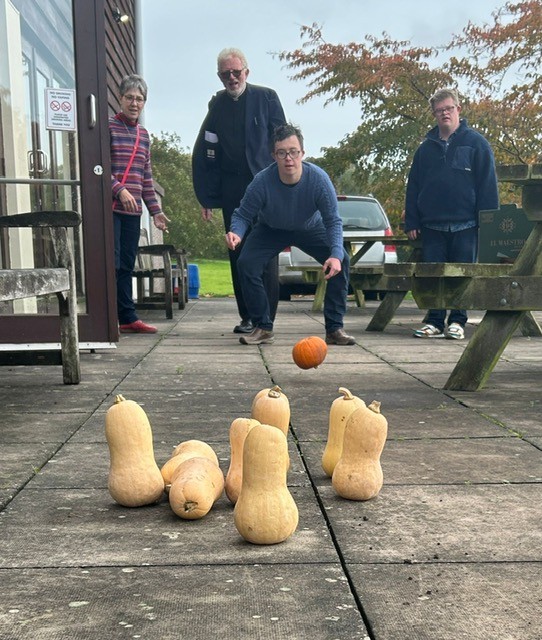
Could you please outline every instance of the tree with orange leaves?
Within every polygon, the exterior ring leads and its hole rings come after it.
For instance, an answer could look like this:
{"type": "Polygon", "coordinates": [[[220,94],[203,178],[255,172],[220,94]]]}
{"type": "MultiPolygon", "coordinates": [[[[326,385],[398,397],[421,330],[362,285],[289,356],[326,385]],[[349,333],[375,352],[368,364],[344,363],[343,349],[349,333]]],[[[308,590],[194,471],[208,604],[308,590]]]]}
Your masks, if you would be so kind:
{"type": "MultiPolygon", "coordinates": [[[[542,162],[542,5],[540,0],[527,0],[523,2],[509,2],[492,14],[492,23],[479,26],[469,23],[460,35],[454,36],[451,42],[439,48],[415,47],[408,41],[395,41],[385,32],[379,37],[366,35],[362,43],[332,44],[325,42],[322,31],[317,24],[301,27],[302,48],[290,52],[277,54],[293,74],[292,79],[306,82],[310,90],[300,99],[301,104],[316,97],[325,97],[326,103],[351,99],[359,101],[362,113],[361,124],[335,147],[328,147],[317,161],[331,176],[340,191],[371,192],[379,198],[397,225],[403,206],[405,179],[414,152],[428,129],[435,124],[427,101],[436,89],[447,86],[459,86],[464,111],[472,125],[490,141],[498,164],[542,162]],[[439,66],[436,59],[445,52],[449,55],[439,66]]],[[[503,194],[502,202],[517,200],[513,194],[503,194]]]]}

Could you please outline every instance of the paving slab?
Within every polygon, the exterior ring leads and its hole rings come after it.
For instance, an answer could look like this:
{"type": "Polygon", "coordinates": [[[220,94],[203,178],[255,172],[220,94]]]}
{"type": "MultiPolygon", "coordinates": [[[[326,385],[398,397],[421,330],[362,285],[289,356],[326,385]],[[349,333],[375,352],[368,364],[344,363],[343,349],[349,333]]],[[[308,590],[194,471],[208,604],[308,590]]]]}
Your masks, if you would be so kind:
{"type": "Polygon", "coordinates": [[[344,574],[338,564],[299,564],[260,565],[186,566],[99,568],[0,570],[0,599],[7,607],[0,614],[4,640],[30,640],[54,638],[76,638],[80,640],[95,640],[99,638],[151,638],[163,640],[229,638],[240,640],[271,638],[278,640],[366,640],[368,635],[344,574]]]}
{"type": "MultiPolygon", "coordinates": [[[[391,440],[386,443],[381,458],[386,485],[430,485],[526,483],[542,483],[542,458],[538,449],[531,444],[518,438],[493,438],[402,440],[391,440]]],[[[326,442],[302,442],[301,449],[313,482],[319,486],[329,484],[329,478],[322,470],[321,461],[326,442]]]]}
{"type": "Polygon", "coordinates": [[[1,417],[0,438],[0,445],[8,444],[55,443],[62,443],[69,439],[80,427],[82,423],[86,421],[93,415],[91,411],[74,413],[65,413],[57,412],[53,414],[41,413],[25,413],[3,409],[1,417]]]}
{"type": "Polygon", "coordinates": [[[345,561],[349,563],[439,562],[542,562],[542,507],[539,484],[504,484],[498,485],[417,485],[391,486],[385,484],[377,498],[363,502],[345,500],[337,496],[331,486],[320,486],[318,490],[345,561]]]}
{"type": "Polygon", "coordinates": [[[542,636],[542,616],[532,614],[541,608],[542,565],[538,563],[490,563],[475,564],[431,564],[385,565],[350,565],[350,573],[366,614],[373,637],[379,640],[459,640],[539,640],[542,636]]]}
{"type": "Polygon", "coordinates": [[[261,563],[285,564],[337,562],[337,554],[311,487],[298,486],[289,488],[299,510],[299,527],[289,539],[279,545],[254,545],[244,541],[235,528],[232,507],[224,494],[204,518],[192,521],[184,520],[174,514],[165,498],[156,505],[131,509],[115,504],[106,489],[35,489],[28,487],[13,499],[2,513],[0,528],[3,552],[0,558],[0,568],[120,566],[127,565],[133,566],[183,564],[190,565],[227,564],[250,565],[261,563]]]}
{"type": "Polygon", "coordinates": [[[0,469],[0,507],[5,506],[22,487],[33,478],[42,466],[46,464],[47,460],[52,457],[58,445],[40,445],[34,443],[31,447],[26,447],[24,452],[20,452],[21,444],[6,444],[2,445],[2,463],[0,469]]]}
{"type": "MultiPolygon", "coordinates": [[[[66,444],[53,458],[49,450],[49,459],[43,452],[43,463],[38,467],[28,466],[27,470],[33,478],[32,488],[36,489],[63,488],[107,488],[109,471],[110,458],[108,446],[105,442],[76,443],[72,441],[66,444]]],[[[290,486],[298,486],[310,484],[299,452],[291,437],[288,441],[290,461],[290,468],[288,474],[288,482],[290,486]]],[[[228,471],[231,457],[229,442],[226,438],[221,441],[203,440],[213,448],[219,460],[219,464],[224,474],[228,471]]],[[[154,456],[159,469],[163,466],[170,457],[173,449],[181,441],[170,438],[168,442],[154,440],[154,456]]]]}
{"type": "MultiPolygon", "coordinates": [[[[169,446],[172,442],[176,444],[185,440],[196,439],[207,441],[215,441],[225,442],[229,441],[229,430],[232,420],[241,417],[250,417],[250,410],[249,406],[244,412],[234,412],[228,411],[218,412],[184,412],[178,413],[155,411],[152,407],[144,406],[152,429],[154,442],[161,442],[169,446]]],[[[84,423],[71,439],[71,443],[94,442],[105,442],[105,415],[107,410],[112,404],[111,400],[102,405],[101,409],[93,414],[91,418],[84,423]]]]}

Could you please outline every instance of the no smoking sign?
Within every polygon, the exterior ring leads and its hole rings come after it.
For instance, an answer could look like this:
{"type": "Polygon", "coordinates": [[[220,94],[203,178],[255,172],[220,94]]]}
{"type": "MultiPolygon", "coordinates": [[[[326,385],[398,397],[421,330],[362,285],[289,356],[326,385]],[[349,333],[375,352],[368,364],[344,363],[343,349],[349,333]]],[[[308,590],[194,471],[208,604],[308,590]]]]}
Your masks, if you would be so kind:
{"type": "Polygon", "coordinates": [[[60,89],[46,88],[45,93],[46,119],[46,128],[52,130],[76,131],[75,102],[75,90],[69,89],[60,89]]]}

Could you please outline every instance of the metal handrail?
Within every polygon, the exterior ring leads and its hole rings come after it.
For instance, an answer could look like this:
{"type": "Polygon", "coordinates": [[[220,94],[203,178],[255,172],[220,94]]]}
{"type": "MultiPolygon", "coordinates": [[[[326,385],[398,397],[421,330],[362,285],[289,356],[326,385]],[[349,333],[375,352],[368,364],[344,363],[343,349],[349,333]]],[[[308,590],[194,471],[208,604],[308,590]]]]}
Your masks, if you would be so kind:
{"type": "Polygon", "coordinates": [[[28,178],[10,178],[0,177],[0,184],[33,184],[56,185],[64,185],[81,186],[81,180],[73,180],[51,179],[40,178],[36,179],[28,178]]]}

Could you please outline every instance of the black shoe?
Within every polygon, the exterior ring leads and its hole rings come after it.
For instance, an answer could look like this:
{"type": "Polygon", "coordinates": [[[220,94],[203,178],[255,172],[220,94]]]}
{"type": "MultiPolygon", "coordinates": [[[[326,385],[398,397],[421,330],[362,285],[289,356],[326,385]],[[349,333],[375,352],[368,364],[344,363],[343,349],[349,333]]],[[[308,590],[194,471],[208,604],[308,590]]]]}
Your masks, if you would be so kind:
{"type": "Polygon", "coordinates": [[[326,343],[332,345],[339,345],[343,346],[356,344],[355,338],[346,334],[342,328],[340,328],[333,332],[327,333],[326,338],[326,343]]]}
{"type": "Polygon", "coordinates": [[[240,324],[235,326],[233,330],[234,333],[251,333],[253,330],[253,325],[251,320],[242,320],[240,324]]]}
{"type": "Polygon", "coordinates": [[[274,335],[272,331],[267,330],[257,327],[249,335],[240,337],[239,342],[246,345],[273,344],[274,340],[274,335]]]}

